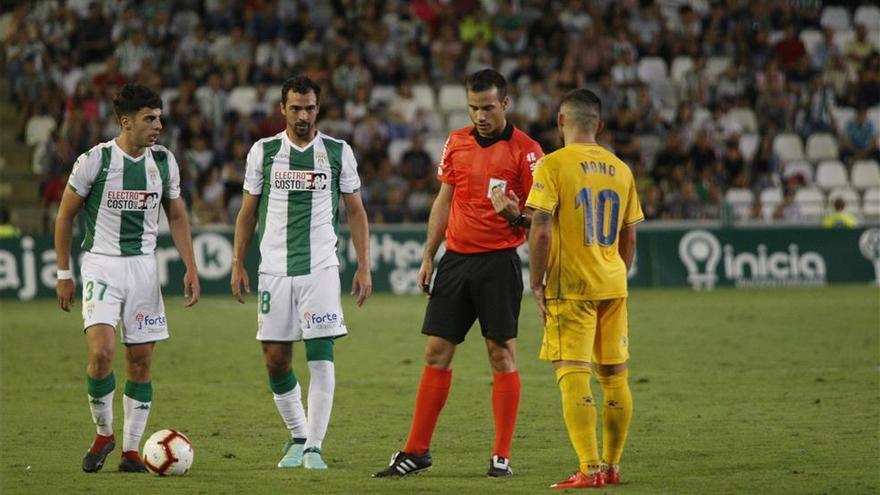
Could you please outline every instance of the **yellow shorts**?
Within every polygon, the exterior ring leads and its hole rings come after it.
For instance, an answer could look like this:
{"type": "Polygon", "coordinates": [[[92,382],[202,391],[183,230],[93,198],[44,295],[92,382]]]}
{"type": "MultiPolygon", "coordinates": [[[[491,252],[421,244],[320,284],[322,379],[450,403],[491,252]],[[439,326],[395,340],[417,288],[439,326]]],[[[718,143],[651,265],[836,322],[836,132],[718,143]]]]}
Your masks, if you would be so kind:
{"type": "Polygon", "coordinates": [[[590,362],[606,365],[620,364],[628,361],[628,324],[626,298],[592,301],[547,299],[548,314],[539,359],[551,361],[560,360],[590,362]]]}

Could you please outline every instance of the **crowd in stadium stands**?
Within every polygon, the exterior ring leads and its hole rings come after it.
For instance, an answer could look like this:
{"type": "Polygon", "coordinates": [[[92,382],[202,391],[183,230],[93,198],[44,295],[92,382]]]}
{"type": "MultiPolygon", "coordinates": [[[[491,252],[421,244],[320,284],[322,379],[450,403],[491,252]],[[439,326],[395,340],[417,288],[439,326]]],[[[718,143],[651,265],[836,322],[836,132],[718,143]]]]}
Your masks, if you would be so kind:
{"type": "Polygon", "coordinates": [[[46,207],[59,200],[67,173],[78,154],[118,133],[110,101],[121,84],[132,80],[155,88],[163,96],[165,129],[161,141],[179,157],[186,199],[200,223],[230,223],[240,202],[245,156],[254,140],[281,131],[286,124],[277,109],[282,81],[302,73],[324,85],[319,129],[351,143],[357,155],[371,222],[425,221],[438,183],[433,176],[447,132],[470,124],[463,82],[467,73],[494,66],[509,78],[512,107],[508,117],[550,152],[560,146],[555,123],[556,102],[570,89],[587,86],[601,96],[606,130],[600,138],[634,169],[645,215],[650,219],[716,219],[728,205],[739,219],[818,219],[838,197],[859,217],[880,216],[880,172],[878,146],[880,111],[880,8],[866,4],[856,8],[825,2],[602,0],[591,1],[425,0],[187,1],[53,0],[20,4],[0,19],[10,99],[20,111],[19,136],[35,149],[33,166],[42,178],[39,192],[46,207]]]}

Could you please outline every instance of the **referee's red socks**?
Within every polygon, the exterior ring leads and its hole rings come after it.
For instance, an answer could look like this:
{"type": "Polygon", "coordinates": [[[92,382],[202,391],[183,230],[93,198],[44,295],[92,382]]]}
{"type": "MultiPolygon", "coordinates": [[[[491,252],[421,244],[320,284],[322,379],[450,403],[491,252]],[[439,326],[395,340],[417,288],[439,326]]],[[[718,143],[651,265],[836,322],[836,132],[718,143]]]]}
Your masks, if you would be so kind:
{"type": "Polygon", "coordinates": [[[452,374],[452,369],[441,369],[425,366],[419,386],[411,427],[406,445],[402,451],[412,454],[422,454],[429,449],[432,435],[441,411],[446,402],[450,386],[452,374]]]}
{"type": "Polygon", "coordinates": [[[508,459],[510,458],[510,448],[515,427],[520,396],[520,377],[518,371],[509,372],[495,372],[492,393],[492,399],[495,429],[495,442],[493,454],[508,459]]]}

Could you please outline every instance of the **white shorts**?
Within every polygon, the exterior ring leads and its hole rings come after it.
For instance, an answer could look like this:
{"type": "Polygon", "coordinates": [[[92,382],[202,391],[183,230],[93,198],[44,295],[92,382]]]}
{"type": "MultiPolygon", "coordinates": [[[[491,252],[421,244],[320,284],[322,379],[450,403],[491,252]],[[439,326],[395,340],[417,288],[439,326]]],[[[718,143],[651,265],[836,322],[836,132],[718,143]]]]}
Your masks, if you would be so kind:
{"type": "Polygon", "coordinates": [[[135,344],[166,340],[169,336],[161,292],[156,259],[154,255],[148,255],[124,257],[102,255],[86,252],[83,257],[81,267],[82,289],[82,312],[85,329],[97,324],[105,324],[116,327],[121,317],[122,323],[121,341],[126,344],[135,344]]]}
{"type": "Polygon", "coordinates": [[[260,273],[258,285],[258,323],[257,340],[287,342],[329,337],[339,337],[347,334],[342,312],[340,292],[341,288],[338,267],[330,266],[307,275],[293,277],[287,276],[281,277],[260,273]]]}

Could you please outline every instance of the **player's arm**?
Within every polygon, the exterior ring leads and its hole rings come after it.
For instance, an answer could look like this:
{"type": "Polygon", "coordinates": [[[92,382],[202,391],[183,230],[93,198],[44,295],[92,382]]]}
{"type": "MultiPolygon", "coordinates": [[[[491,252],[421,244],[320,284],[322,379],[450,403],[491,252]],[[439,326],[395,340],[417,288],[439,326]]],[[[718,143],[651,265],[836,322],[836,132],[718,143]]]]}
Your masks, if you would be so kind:
{"type": "Polygon", "coordinates": [[[233,296],[241,303],[245,303],[241,290],[243,285],[245,292],[250,293],[250,289],[248,277],[244,262],[249,244],[254,232],[257,220],[257,213],[260,196],[243,191],[242,204],[237,217],[234,230],[232,271],[230,282],[233,296]]]}
{"type": "Polygon", "coordinates": [[[357,294],[357,305],[361,306],[371,294],[372,290],[371,272],[369,250],[369,231],[367,213],[364,207],[360,191],[349,193],[342,193],[348,216],[348,220],[352,241],[354,245],[358,261],[358,267],[352,283],[351,295],[357,294]]]}
{"type": "Polygon", "coordinates": [[[635,253],[636,243],[636,224],[631,224],[622,228],[619,235],[618,251],[626,266],[627,272],[631,269],[635,253]]]}
{"type": "Polygon", "coordinates": [[[64,191],[56,219],[54,237],[57,262],[57,267],[59,274],[56,287],[56,292],[58,303],[62,310],[69,312],[74,300],[75,286],[73,275],[71,271],[70,262],[72,238],[72,224],[77,213],[83,206],[85,199],[68,186],[64,191]]]}
{"type": "Polygon", "coordinates": [[[200,300],[200,284],[194,255],[191,231],[185,202],[179,196],[173,199],[164,199],[163,204],[168,220],[171,236],[185,266],[186,270],[183,281],[184,285],[185,307],[194,306],[200,300]]]}
{"type": "Polygon", "coordinates": [[[418,285],[425,293],[430,295],[430,283],[433,272],[433,261],[440,244],[444,239],[449,217],[454,188],[451,184],[441,181],[441,187],[433,203],[429,217],[426,242],[424,250],[423,259],[417,280],[418,285]]]}
{"type": "Polygon", "coordinates": [[[551,222],[552,218],[551,214],[541,210],[535,210],[532,217],[532,223],[529,238],[530,284],[542,321],[546,322],[546,314],[547,314],[544,291],[545,286],[544,281],[547,268],[552,237],[551,222]]]}

